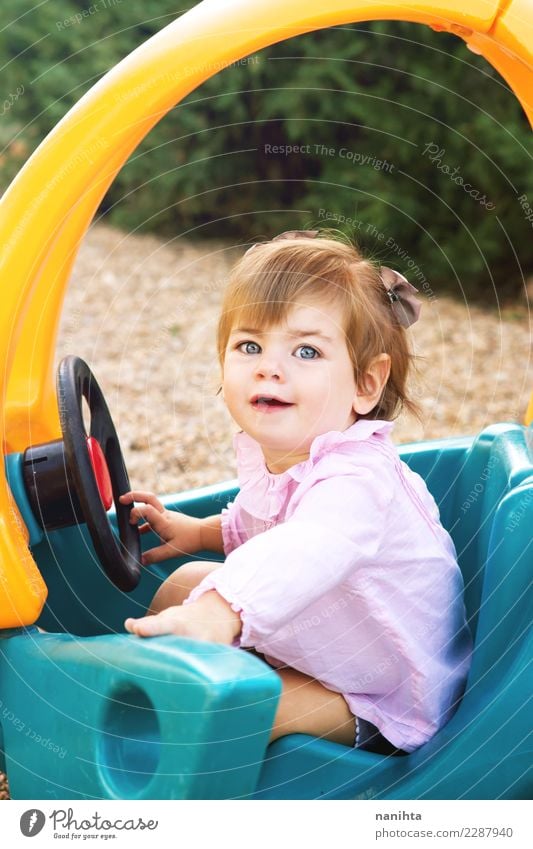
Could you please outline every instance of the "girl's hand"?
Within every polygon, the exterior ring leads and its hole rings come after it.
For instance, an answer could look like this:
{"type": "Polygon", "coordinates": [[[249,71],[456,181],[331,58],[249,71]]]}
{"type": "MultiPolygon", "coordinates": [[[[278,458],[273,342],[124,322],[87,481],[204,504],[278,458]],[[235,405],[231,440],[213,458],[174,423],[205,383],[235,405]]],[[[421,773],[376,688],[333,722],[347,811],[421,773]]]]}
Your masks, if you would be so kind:
{"type": "Polygon", "coordinates": [[[214,590],[210,590],[196,601],[189,604],[170,607],[157,614],[137,619],[130,618],[125,621],[125,630],[140,637],[146,637],[173,634],[206,641],[230,645],[241,632],[242,624],[239,614],[233,610],[230,604],[214,590]]]}
{"type": "Polygon", "coordinates": [[[185,554],[193,554],[202,548],[201,528],[202,520],[173,511],[168,511],[153,493],[141,491],[130,491],[120,496],[120,502],[124,504],[131,504],[136,501],[142,503],[132,508],[129,522],[136,525],[139,520],[145,520],[144,524],[139,527],[139,531],[142,535],[152,529],[164,543],[143,553],[142,564],[146,565],[185,554]]]}

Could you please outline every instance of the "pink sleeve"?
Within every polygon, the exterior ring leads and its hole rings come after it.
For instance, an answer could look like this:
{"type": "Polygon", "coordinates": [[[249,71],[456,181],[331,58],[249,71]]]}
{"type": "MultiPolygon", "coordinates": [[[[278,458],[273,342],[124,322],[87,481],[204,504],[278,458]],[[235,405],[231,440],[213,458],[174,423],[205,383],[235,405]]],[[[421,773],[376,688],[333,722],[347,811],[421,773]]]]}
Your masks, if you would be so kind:
{"type": "Polygon", "coordinates": [[[242,541],[239,536],[237,519],[239,511],[234,502],[229,502],[226,508],[221,511],[221,527],[224,552],[227,557],[234,549],[241,545],[242,541]]]}
{"type": "Polygon", "coordinates": [[[386,518],[392,498],[392,488],[377,482],[374,470],[362,467],[355,473],[319,481],[308,490],[291,517],[286,522],[253,537],[231,552],[222,566],[202,581],[191,593],[185,603],[193,602],[206,592],[214,588],[241,616],[243,626],[239,645],[251,646],[276,632],[317,599],[343,581],[357,568],[374,561],[386,528],[386,518]]]}

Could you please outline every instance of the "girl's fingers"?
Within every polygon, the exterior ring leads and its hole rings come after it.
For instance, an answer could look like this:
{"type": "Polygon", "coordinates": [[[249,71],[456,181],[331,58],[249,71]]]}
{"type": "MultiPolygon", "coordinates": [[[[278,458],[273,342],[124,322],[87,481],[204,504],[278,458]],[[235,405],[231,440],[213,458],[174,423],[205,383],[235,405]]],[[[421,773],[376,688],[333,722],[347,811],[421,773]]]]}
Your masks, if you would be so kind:
{"type": "Polygon", "coordinates": [[[143,520],[147,522],[153,527],[161,527],[161,522],[163,515],[158,509],[148,504],[141,506],[132,508],[130,515],[130,523],[134,524],[140,520],[143,520]]]}
{"type": "MultiPolygon", "coordinates": [[[[152,526],[147,522],[138,527],[139,534],[143,535],[153,530],[152,526]]],[[[132,524],[136,524],[136,521],[130,520],[131,525],[132,524]]]]}
{"type": "Polygon", "coordinates": [[[135,524],[139,521],[144,519],[144,515],[143,514],[139,508],[133,508],[130,512],[130,522],[131,524],[135,524]]]}
{"type": "Polygon", "coordinates": [[[169,543],[164,544],[150,549],[142,555],[142,565],[148,565],[160,562],[167,559],[180,556],[184,553],[175,546],[169,543]]]}
{"type": "Polygon", "coordinates": [[[119,499],[122,503],[126,504],[134,502],[140,502],[151,506],[161,513],[166,510],[158,498],[151,492],[133,490],[120,496],[119,499]]]}

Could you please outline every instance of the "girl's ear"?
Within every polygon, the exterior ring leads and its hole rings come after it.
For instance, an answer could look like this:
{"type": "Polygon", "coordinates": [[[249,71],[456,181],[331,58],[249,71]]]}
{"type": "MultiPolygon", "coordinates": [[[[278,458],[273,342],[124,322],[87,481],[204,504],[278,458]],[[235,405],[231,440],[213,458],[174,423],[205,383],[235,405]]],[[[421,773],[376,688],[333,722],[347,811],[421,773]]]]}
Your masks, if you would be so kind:
{"type": "Polygon", "coordinates": [[[384,390],[390,374],[391,362],[391,357],[387,354],[383,353],[375,357],[371,362],[367,370],[362,377],[360,386],[356,388],[353,404],[354,412],[359,415],[366,415],[374,408],[379,401],[384,390]]]}

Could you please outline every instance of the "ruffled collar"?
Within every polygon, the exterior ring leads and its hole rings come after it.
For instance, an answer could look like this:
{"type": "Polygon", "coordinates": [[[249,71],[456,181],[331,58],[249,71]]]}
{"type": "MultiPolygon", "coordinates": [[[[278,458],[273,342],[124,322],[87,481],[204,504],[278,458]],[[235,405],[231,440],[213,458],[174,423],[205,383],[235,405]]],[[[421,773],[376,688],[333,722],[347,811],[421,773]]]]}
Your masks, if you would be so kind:
{"type": "Polygon", "coordinates": [[[389,421],[361,419],[344,431],[330,431],[315,438],[311,445],[309,458],[292,466],[284,472],[275,474],[268,470],[260,445],[246,433],[240,432],[235,435],[233,442],[236,455],[240,494],[239,498],[241,505],[249,514],[261,519],[268,519],[278,514],[287,499],[289,486],[292,481],[301,482],[317,462],[324,456],[343,444],[361,442],[378,433],[384,436],[390,433],[395,424],[389,421]]]}

